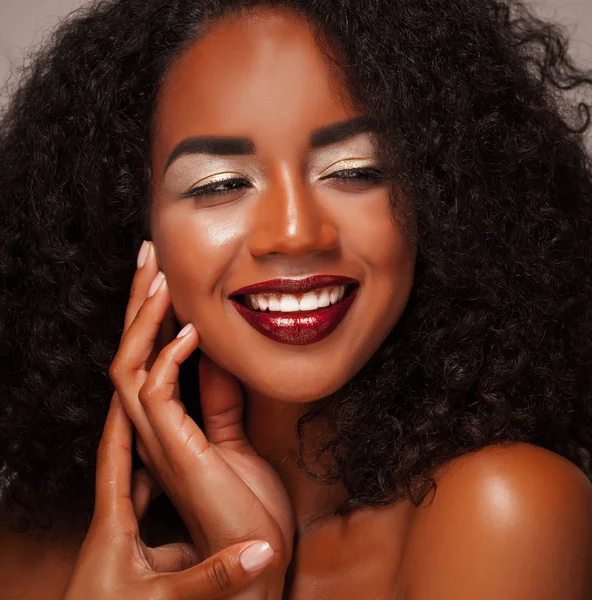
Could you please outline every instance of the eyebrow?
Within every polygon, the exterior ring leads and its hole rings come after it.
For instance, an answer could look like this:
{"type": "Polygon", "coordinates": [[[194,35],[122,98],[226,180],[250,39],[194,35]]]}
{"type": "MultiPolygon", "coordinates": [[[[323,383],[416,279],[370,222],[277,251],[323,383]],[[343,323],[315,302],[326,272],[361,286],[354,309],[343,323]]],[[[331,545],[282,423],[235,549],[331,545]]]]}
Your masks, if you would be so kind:
{"type": "MultiPolygon", "coordinates": [[[[166,162],[163,173],[164,174],[173,162],[181,156],[192,154],[206,154],[230,156],[237,155],[247,155],[255,153],[255,145],[252,139],[245,137],[223,136],[197,136],[183,140],[173,149],[166,162]]],[[[369,132],[376,131],[376,125],[373,118],[366,116],[357,117],[318,128],[311,133],[309,143],[310,149],[315,149],[336,143],[363,132],[369,132]]]]}

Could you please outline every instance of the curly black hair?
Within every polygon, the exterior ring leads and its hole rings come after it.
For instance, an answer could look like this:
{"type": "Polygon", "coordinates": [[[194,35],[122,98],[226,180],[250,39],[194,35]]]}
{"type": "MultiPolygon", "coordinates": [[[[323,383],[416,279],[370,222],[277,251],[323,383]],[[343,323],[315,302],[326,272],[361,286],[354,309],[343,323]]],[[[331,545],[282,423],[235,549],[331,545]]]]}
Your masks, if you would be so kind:
{"type": "MultiPolygon", "coordinates": [[[[143,239],[148,239],[150,125],[159,86],[170,62],[222,15],[263,5],[285,7],[304,15],[341,58],[335,63],[356,104],[379,121],[381,150],[393,179],[413,201],[419,236],[414,286],[402,317],[371,360],[343,387],[298,421],[301,443],[307,421],[328,417],[334,434],[316,450],[320,474],[298,460],[310,476],[329,482],[342,477],[351,498],[337,510],[342,515],[358,506],[386,504],[405,497],[418,504],[434,485],[434,469],[452,458],[499,441],[518,440],[542,446],[568,458],[592,478],[592,169],[584,135],[590,121],[589,106],[567,92],[592,84],[592,74],[573,63],[564,29],[539,19],[519,1],[480,0],[104,0],[74,11],[24,68],[0,125],[0,437],[1,509],[19,531],[38,531],[60,525],[84,530],[92,517],[96,452],[113,388],[107,371],[119,344],[137,252],[143,239]]],[[[195,353],[181,368],[181,395],[196,393],[195,353]]]]}

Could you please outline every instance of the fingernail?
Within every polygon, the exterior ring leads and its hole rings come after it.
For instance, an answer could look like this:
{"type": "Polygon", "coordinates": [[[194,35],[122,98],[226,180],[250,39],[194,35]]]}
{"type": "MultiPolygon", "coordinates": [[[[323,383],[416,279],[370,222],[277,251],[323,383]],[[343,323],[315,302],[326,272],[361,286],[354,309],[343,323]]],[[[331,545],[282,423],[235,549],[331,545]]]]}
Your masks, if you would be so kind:
{"type": "Polygon", "coordinates": [[[260,570],[267,564],[270,562],[273,557],[274,553],[269,543],[265,542],[260,542],[250,546],[240,554],[240,561],[245,571],[252,572],[260,570]]]}
{"type": "Polygon", "coordinates": [[[150,287],[148,291],[147,297],[151,297],[157,290],[160,286],[162,282],[164,279],[164,273],[161,271],[159,271],[152,282],[150,287]]]}
{"type": "Polygon", "coordinates": [[[190,323],[187,324],[187,325],[182,328],[179,332],[176,337],[178,338],[182,337],[186,335],[190,332],[193,327],[194,326],[190,323]]]}
{"type": "Polygon", "coordinates": [[[137,267],[138,269],[142,268],[145,264],[148,257],[149,251],[149,246],[148,241],[144,240],[139,251],[137,258],[137,267]]]}

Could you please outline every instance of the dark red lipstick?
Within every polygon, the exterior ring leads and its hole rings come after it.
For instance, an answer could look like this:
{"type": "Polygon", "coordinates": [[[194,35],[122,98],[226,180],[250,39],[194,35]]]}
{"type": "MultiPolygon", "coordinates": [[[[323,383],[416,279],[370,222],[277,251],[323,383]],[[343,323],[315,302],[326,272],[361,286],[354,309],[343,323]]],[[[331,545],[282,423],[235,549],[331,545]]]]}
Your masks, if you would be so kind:
{"type": "Polygon", "coordinates": [[[339,286],[358,285],[358,280],[348,277],[332,275],[316,275],[297,279],[293,278],[278,278],[246,286],[235,291],[230,294],[231,298],[239,295],[263,293],[302,294],[315,289],[326,287],[339,286]]]}
{"type": "Polygon", "coordinates": [[[235,309],[250,324],[261,333],[267,337],[281,343],[300,345],[315,343],[328,336],[340,324],[357,296],[359,285],[358,281],[348,277],[328,275],[319,275],[299,279],[285,278],[274,279],[240,288],[230,295],[230,299],[235,309]],[[247,306],[244,296],[248,294],[268,293],[300,295],[316,289],[335,286],[345,286],[344,297],[339,302],[316,310],[285,312],[253,310],[247,306]]]}

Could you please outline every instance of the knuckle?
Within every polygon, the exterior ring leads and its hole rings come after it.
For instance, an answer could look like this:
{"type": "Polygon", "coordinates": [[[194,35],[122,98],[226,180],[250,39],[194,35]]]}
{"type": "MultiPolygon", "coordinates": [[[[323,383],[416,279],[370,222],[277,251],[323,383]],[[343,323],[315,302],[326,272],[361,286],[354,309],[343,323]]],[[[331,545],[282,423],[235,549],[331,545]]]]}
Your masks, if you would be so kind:
{"type": "Polygon", "coordinates": [[[113,383],[121,379],[121,370],[120,359],[116,356],[112,363],[110,365],[108,370],[110,378],[113,383]]]}
{"type": "Polygon", "coordinates": [[[181,561],[181,566],[183,570],[191,568],[194,564],[193,556],[191,554],[187,546],[182,545],[180,548],[182,556],[181,561]]]}
{"type": "Polygon", "coordinates": [[[156,385],[152,383],[147,380],[143,386],[139,389],[138,394],[138,399],[142,405],[147,405],[154,401],[158,395],[159,389],[156,385]]]}
{"type": "Polygon", "coordinates": [[[227,568],[223,561],[219,558],[214,558],[208,570],[208,576],[211,583],[218,591],[225,591],[230,587],[231,581],[227,568]]]}

